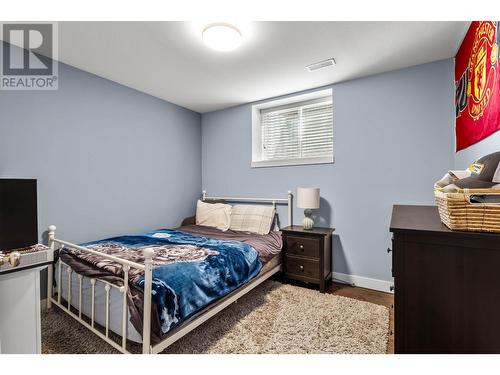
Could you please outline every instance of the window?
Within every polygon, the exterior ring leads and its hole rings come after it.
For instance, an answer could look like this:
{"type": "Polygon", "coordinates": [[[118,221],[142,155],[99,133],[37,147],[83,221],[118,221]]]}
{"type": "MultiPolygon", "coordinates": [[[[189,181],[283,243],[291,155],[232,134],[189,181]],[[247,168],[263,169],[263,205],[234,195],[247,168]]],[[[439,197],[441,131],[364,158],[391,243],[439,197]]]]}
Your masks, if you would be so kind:
{"type": "Polygon", "coordinates": [[[331,90],[324,90],[318,92],[256,105],[253,108],[253,140],[252,167],[260,167],[305,164],[333,163],[333,121],[332,98],[331,90]]]}

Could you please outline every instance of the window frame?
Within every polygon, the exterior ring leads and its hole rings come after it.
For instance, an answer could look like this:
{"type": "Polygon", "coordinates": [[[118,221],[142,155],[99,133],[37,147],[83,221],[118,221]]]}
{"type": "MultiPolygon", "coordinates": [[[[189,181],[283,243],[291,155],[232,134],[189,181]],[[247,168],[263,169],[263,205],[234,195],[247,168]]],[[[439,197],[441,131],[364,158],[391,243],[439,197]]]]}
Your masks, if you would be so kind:
{"type": "MultiPolygon", "coordinates": [[[[286,166],[326,164],[332,164],[335,162],[334,149],[334,140],[332,146],[332,155],[324,157],[294,158],[273,160],[263,160],[263,156],[262,143],[263,139],[262,135],[261,112],[270,109],[292,107],[300,103],[311,102],[329,97],[332,101],[332,123],[333,121],[333,91],[330,87],[329,89],[319,90],[304,94],[289,96],[279,99],[258,103],[252,106],[252,145],[251,168],[286,166]]],[[[332,124],[332,134],[333,132],[333,122],[332,124]]]]}

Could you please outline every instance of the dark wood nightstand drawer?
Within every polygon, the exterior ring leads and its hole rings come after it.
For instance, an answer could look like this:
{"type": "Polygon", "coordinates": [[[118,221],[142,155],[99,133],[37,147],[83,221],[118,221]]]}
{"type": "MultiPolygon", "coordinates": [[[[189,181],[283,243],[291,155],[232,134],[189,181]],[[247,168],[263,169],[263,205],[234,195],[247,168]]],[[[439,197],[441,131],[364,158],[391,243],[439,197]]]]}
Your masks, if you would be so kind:
{"type": "Polygon", "coordinates": [[[297,236],[292,236],[288,235],[286,238],[287,249],[287,253],[293,255],[299,255],[301,256],[319,258],[320,256],[320,239],[316,238],[297,236]]]}
{"type": "Polygon", "coordinates": [[[311,259],[293,256],[288,255],[286,259],[285,270],[286,268],[286,274],[294,275],[316,280],[319,279],[319,273],[320,269],[318,260],[311,259]]]}

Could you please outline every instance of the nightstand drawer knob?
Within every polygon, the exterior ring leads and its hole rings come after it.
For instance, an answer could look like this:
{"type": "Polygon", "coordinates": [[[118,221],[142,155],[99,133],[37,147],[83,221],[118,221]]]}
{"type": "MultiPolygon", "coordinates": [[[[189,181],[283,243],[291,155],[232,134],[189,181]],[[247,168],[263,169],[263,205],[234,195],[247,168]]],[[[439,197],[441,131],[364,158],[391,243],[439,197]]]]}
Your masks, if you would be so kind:
{"type": "Polygon", "coordinates": [[[299,247],[301,250],[304,250],[304,245],[302,244],[300,244],[299,247]]]}
{"type": "Polygon", "coordinates": [[[299,267],[302,272],[304,270],[304,266],[303,265],[299,265],[301,266],[299,267]]]}

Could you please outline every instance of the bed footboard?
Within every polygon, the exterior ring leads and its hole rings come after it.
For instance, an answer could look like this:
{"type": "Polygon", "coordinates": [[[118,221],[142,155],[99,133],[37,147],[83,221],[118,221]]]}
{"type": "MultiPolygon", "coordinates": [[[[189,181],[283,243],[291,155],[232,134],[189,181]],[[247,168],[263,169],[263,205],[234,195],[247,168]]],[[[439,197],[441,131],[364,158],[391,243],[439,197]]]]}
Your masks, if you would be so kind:
{"type": "Polygon", "coordinates": [[[144,355],[152,353],[151,341],[150,337],[151,331],[152,281],[152,259],[155,252],[150,248],[143,250],[145,261],[145,265],[136,263],[55,238],[56,227],[52,225],[48,227],[48,235],[50,251],[50,259],[54,259],[54,250],[66,247],[100,256],[118,263],[122,265],[123,273],[123,286],[118,286],[97,278],[88,278],[91,285],[91,294],[90,309],[91,313],[90,322],[82,318],[83,305],[82,288],[84,276],[78,274],[78,308],[72,307],[71,285],[72,281],[71,275],[74,270],[60,259],[57,275],[57,296],[53,289],[54,265],[49,265],[48,270],[47,297],[47,308],[50,309],[54,304],[122,353],[127,353],[127,330],[129,317],[128,312],[127,296],[129,285],[129,272],[132,267],[144,271],[144,307],[142,345],[144,355]],[[121,344],[110,338],[109,333],[110,303],[109,297],[111,288],[117,288],[123,295],[121,344]],[[105,334],[95,327],[95,283],[103,283],[106,293],[106,305],[105,334]],[[68,288],[65,304],[62,299],[62,277],[63,267],[68,274],[68,288]]]}

